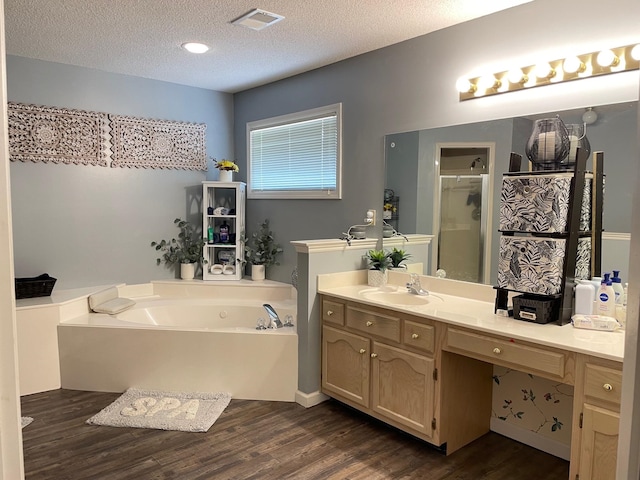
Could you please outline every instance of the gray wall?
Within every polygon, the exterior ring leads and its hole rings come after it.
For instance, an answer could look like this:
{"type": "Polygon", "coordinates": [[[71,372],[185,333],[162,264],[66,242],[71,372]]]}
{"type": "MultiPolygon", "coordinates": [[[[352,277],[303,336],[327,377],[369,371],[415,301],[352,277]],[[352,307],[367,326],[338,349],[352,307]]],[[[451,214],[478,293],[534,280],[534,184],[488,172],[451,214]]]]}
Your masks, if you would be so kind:
{"type": "MultiPolygon", "coordinates": [[[[174,237],[179,232],[172,223],[176,217],[187,218],[201,225],[200,208],[201,182],[207,178],[207,173],[176,170],[160,170],[11,162],[11,178],[15,273],[17,277],[33,276],[46,272],[58,279],[56,289],[117,283],[138,283],[176,276],[176,269],[155,266],[156,252],[149,245],[150,241],[174,237]]],[[[15,102],[79,109],[140,117],[200,123],[206,123],[207,153],[211,156],[233,158],[232,131],[232,95],[223,93],[60,64],[10,56],[7,60],[8,100],[15,102]]],[[[210,164],[208,174],[214,175],[210,164]]]]}
{"type": "Polygon", "coordinates": [[[246,178],[246,122],[339,102],[343,103],[343,199],[334,201],[312,200],[248,201],[248,227],[267,217],[280,242],[286,245],[283,264],[268,271],[269,278],[286,281],[296,261],[293,248],[285,244],[290,240],[338,237],[349,225],[360,222],[368,208],[382,209],[384,182],[384,138],[386,134],[457,124],[634,100],[638,97],[638,72],[630,72],[539,88],[463,102],[459,102],[455,84],[458,77],[483,69],[501,71],[514,64],[523,65],[540,55],[558,58],[566,50],[582,53],[606,46],[626,45],[636,41],[637,19],[640,14],[640,3],[635,0],[617,0],[615,9],[596,0],[538,0],[514,8],[423,36],[268,85],[234,95],[234,135],[237,157],[242,166],[241,178],[246,178]],[[561,28],[527,28],[533,24],[543,24],[551,18],[560,19],[561,28]],[[616,27],[588,28],[597,21],[599,25],[616,27]]]}

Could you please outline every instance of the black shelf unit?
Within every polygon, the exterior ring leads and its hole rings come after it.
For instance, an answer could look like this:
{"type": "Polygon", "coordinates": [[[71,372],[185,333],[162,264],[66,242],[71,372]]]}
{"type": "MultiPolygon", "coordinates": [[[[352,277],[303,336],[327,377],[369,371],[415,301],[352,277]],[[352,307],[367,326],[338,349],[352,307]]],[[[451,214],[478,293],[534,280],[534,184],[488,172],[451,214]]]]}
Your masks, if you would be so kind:
{"type": "MultiPolygon", "coordinates": [[[[593,161],[592,172],[587,172],[586,165],[589,155],[583,150],[578,149],[577,155],[570,186],[567,232],[550,234],[538,233],[533,236],[548,238],[565,238],[567,243],[564,258],[560,293],[552,295],[537,294],[496,286],[495,312],[502,311],[508,311],[509,292],[518,292],[542,300],[554,300],[558,302],[556,324],[564,325],[570,322],[573,306],[576,261],[579,239],[591,236],[591,251],[590,268],[591,276],[601,276],[602,230],[602,215],[604,184],[604,152],[595,152],[592,157],[593,161]],[[591,224],[591,229],[587,231],[580,231],[580,216],[586,178],[588,173],[592,173],[591,224]]],[[[556,171],[546,170],[527,172],[520,172],[522,156],[512,152],[509,164],[509,173],[504,176],[564,174],[572,171],[562,170],[556,171]]],[[[500,232],[504,235],[517,235],[524,232],[511,232],[500,232]]]]}

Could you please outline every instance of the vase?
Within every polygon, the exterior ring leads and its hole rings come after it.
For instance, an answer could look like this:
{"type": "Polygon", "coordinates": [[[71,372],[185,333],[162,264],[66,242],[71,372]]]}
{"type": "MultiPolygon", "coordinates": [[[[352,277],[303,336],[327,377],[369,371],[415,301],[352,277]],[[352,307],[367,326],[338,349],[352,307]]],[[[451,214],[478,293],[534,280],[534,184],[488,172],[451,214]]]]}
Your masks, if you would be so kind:
{"type": "Polygon", "coordinates": [[[368,270],[368,285],[374,287],[381,287],[386,285],[387,283],[388,274],[386,270],[385,271],[377,270],[368,270]]]}
{"type": "Polygon", "coordinates": [[[569,137],[570,147],[568,155],[565,162],[562,164],[567,168],[573,168],[576,162],[577,150],[579,148],[585,152],[587,157],[588,157],[591,151],[591,147],[588,139],[586,136],[586,124],[569,124],[566,125],[569,137]]]}
{"type": "Polygon", "coordinates": [[[562,161],[565,160],[569,152],[570,145],[568,131],[563,121],[557,116],[554,118],[549,118],[536,120],[531,134],[525,148],[525,152],[527,156],[532,163],[532,170],[554,170],[562,168],[562,161]]]}
{"type": "Polygon", "coordinates": [[[263,281],[265,278],[265,266],[263,265],[252,265],[251,268],[251,277],[253,281],[263,281]]]}
{"type": "Polygon", "coordinates": [[[180,266],[181,279],[186,280],[190,280],[194,279],[195,273],[195,263],[181,263],[180,266]]]}
{"type": "Polygon", "coordinates": [[[219,181],[224,182],[233,182],[233,171],[231,170],[219,170],[219,181]]]}

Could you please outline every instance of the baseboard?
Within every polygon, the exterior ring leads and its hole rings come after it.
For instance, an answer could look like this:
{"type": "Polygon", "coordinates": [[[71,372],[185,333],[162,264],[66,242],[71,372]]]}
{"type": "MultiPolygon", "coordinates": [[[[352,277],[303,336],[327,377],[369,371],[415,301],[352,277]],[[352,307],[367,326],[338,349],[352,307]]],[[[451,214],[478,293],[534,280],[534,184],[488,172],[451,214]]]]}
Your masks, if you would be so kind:
{"type": "Polygon", "coordinates": [[[565,444],[543,436],[529,430],[521,428],[492,416],[490,423],[490,430],[522,443],[568,461],[570,460],[570,445],[565,444]]]}
{"type": "Polygon", "coordinates": [[[319,391],[313,392],[308,394],[298,390],[295,394],[295,402],[306,408],[309,408],[319,404],[329,399],[329,397],[323,394],[319,391]]]}

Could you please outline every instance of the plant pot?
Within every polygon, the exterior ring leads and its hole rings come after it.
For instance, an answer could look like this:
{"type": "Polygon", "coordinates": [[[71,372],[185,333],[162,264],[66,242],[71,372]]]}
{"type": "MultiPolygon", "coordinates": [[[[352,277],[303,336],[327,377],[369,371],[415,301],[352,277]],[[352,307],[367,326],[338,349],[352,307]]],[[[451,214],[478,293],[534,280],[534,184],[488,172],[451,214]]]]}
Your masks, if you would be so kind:
{"type": "Polygon", "coordinates": [[[368,285],[374,287],[381,287],[386,285],[388,277],[387,271],[373,270],[368,270],[368,285]]]}
{"type": "Polygon", "coordinates": [[[251,268],[251,276],[253,281],[263,281],[265,278],[265,266],[263,265],[252,265],[251,268]]]}
{"type": "Polygon", "coordinates": [[[219,181],[224,182],[233,182],[233,171],[229,170],[220,170],[219,173],[219,181]]]}
{"type": "Polygon", "coordinates": [[[403,273],[407,271],[407,266],[403,264],[397,267],[389,267],[389,270],[393,271],[402,272],[404,272],[403,273]]]}
{"type": "Polygon", "coordinates": [[[181,263],[180,266],[181,279],[186,280],[190,280],[194,279],[195,273],[195,263],[181,263]]]}

